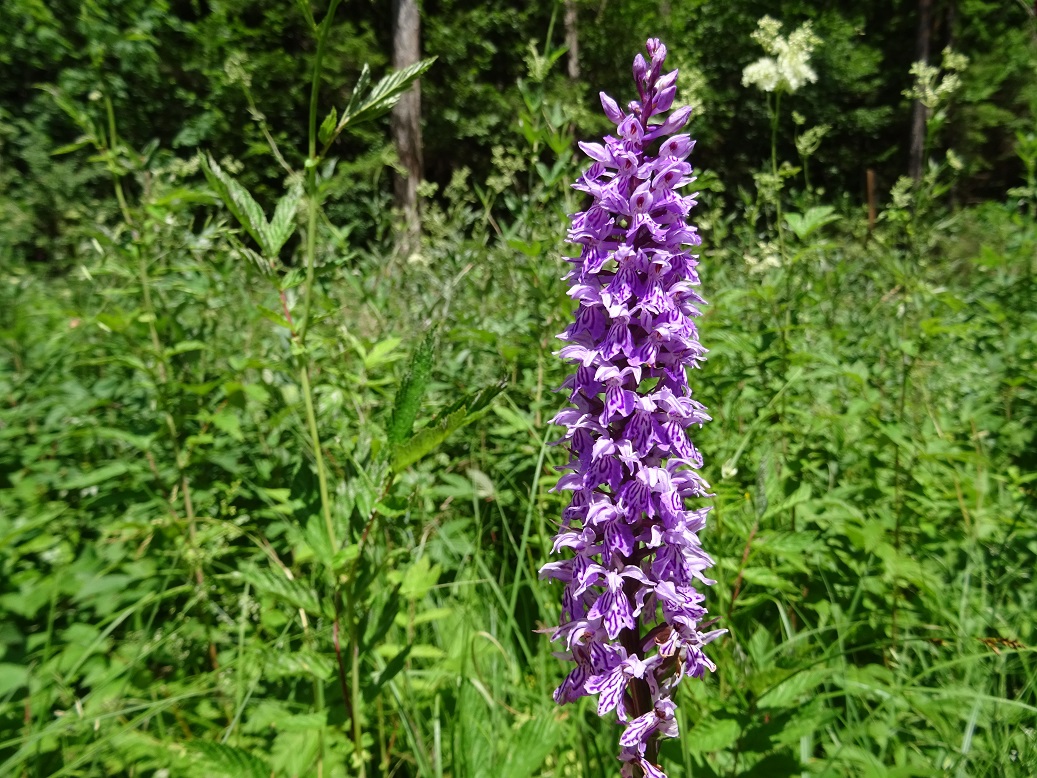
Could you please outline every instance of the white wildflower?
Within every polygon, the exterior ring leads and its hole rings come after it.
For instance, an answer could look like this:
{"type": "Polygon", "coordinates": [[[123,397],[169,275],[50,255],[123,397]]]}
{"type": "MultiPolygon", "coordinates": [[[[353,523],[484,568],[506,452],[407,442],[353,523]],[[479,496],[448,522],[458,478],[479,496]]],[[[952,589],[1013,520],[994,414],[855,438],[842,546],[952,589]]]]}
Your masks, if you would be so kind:
{"type": "Polygon", "coordinates": [[[758,253],[751,253],[747,252],[743,255],[743,259],[749,270],[750,274],[755,274],[764,273],[771,269],[781,267],[782,263],[780,250],[778,246],[771,242],[764,241],[757,246],[758,253]]]}
{"type": "Polygon", "coordinates": [[[955,52],[948,47],[944,49],[942,56],[942,65],[943,77],[940,79],[941,68],[919,61],[912,64],[909,72],[915,78],[911,88],[903,92],[904,97],[920,101],[926,108],[933,109],[960,88],[962,83],[959,73],[967,67],[968,59],[965,55],[955,52]]]}
{"type": "Polygon", "coordinates": [[[815,47],[821,43],[821,39],[814,33],[810,22],[805,23],[786,38],[780,35],[781,23],[767,15],[759,20],[757,29],[752,36],[770,56],[764,57],[749,65],[743,71],[742,82],[744,86],[756,86],[766,92],[782,91],[792,93],[806,84],[817,81],[817,74],[808,62],[815,47]]]}

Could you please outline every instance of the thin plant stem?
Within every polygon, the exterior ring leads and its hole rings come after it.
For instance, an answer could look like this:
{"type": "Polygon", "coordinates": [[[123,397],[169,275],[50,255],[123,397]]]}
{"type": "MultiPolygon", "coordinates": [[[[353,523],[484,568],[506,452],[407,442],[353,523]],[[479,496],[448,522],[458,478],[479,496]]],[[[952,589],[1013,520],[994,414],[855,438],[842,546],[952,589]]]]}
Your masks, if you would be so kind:
{"type": "Polygon", "coordinates": [[[783,265],[786,261],[786,256],[782,223],[782,212],[780,179],[778,177],[777,152],[777,139],[780,111],[780,103],[781,91],[775,92],[774,105],[771,115],[771,167],[775,182],[779,184],[776,189],[775,201],[776,221],[775,227],[777,234],[783,265]]]}

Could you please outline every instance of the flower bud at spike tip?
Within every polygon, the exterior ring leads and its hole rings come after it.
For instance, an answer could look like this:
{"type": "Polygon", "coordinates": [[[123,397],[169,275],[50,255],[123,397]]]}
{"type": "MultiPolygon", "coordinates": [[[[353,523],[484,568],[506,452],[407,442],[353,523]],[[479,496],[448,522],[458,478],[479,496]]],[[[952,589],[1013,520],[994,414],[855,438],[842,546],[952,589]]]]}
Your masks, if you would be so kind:
{"type": "Polygon", "coordinates": [[[700,678],[715,668],[702,649],[726,630],[702,630],[706,612],[701,586],[713,583],[705,574],[714,564],[701,546],[698,534],[705,526],[709,507],[688,507],[687,500],[709,498],[709,487],[698,473],[702,460],[689,432],[710,420],[706,408],[694,399],[686,369],[699,366],[707,353],[699,341],[696,320],[705,301],[699,296],[698,256],[690,252],[702,241],[687,218],[696,201],[679,191],[695,179],[687,159],[695,144],[687,134],[674,135],[688,122],[690,108],[679,108],[664,118],[675,97],[677,72],[662,73],[667,48],[653,38],[633,61],[633,74],[640,101],[631,101],[626,112],[609,95],[600,94],[603,111],[618,128],[601,143],[579,144],[592,163],[573,187],[591,198],[587,210],[573,215],[567,241],[580,247],[580,257],[567,258],[569,294],[577,305],[573,323],[558,337],[567,344],[557,353],[574,371],[563,385],[571,403],[552,420],[566,430],[562,440],[571,457],[555,490],[572,492],[552,548],[564,558],[545,564],[539,575],[563,583],[561,622],[552,632],[573,667],[553,696],[561,704],[596,695],[599,715],[615,714],[624,728],[616,743],[626,778],[666,778],[657,761],[658,739],[678,737],[674,691],[684,677],[700,678]]]}

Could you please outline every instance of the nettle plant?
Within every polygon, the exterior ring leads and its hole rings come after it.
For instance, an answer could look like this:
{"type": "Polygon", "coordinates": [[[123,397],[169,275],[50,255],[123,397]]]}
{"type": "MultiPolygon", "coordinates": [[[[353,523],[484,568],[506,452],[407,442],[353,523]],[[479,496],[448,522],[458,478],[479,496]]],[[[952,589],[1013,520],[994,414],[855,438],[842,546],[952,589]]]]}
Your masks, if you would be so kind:
{"type": "Polygon", "coordinates": [[[714,563],[700,546],[698,534],[705,526],[709,507],[686,508],[684,499],[709,497],[709,486],[698,474],[703,460],[688,436],[688,428],[709,421],[705,407],[693,399],[685,368],[699,366],[706,353],[699,341],[695,320],[704,301],[698,294],[697,257],[690,251],[702,241],[687,219],[696,197],[677,192],[695,180],[687,159],[695,142],[680,132],[692,112],[688,106],[666,114],[675,99],[677,72],[661,73],[667,50],[656,38],[646,43],[648,60],[638,53],[632,69],[639,96],[624,109],[602,92],[600,102],[619,135],[579,146],[593,162],[573,187],[591,197],[589,208],[573,216],[567,240],[581,248],[567,276],[570,296],[578,303],[574,321],[560,337],[566,344],[558,354],[576,368],[565,384],[572,405],[555,416],[572,457],[556,488],[573,492],[554,543],[554,552],[569,548],[575,555],[544,565],[540,575],[564,582],[561,622],[552,635],[574,666],[553,695],[560,704],[597,694],[599,716],[615,711],[625,727],[618,744],[623,776],[665,776],[657,763],[658,739],[678,736],[673,692],[684,676],[701,677],[714,666],[702,649],[726,630],[706,631],[704,597],[695,584],[712,584],[704,574],[714,563]]]}

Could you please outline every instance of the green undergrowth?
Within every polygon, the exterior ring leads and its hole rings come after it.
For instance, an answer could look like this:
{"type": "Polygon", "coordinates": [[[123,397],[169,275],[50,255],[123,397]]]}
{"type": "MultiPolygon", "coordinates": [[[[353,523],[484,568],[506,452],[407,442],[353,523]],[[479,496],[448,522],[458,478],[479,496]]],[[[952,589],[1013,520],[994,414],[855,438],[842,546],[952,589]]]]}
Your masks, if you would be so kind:
{"type": "MultiPolygon", "coordinates": [[[[266,210],[234,179],[234,165],[208,158],[186,165],[117,148],[115,128],[92,139],[118,190],[120,213],[85,230],[61,270],[7,262],[0,276],[0,776],[253,776],[592,777],[617,775],[615,723],[599,720],[590,701],[559,709],[549,696],[566,671],[542,631],[558,619],[560,591],[536,579],[564,504],[552,488],[565,454],[551,445],[565,367],[552,353],[571,313],[561,277],[565,215],[574,211],[571,117],[532,79],[522,86],[521,132],[497,153],[494,176],[478,182],[462,169],[443,192],[426,192],[423,245],[406,256],[382,241],[355,246],[351,230],[392,237],[392,223],[374,206],[365,225],[335,223],[321,205],[337,196],[336,159],[329,155],[286,179],[283,196],[266,210]]],[[[703,543],[718,562],[706,605],[728,634],[710,647],[717,673],[679,692],[682,738],[664,743],[661,757],[671,776],[1031,776],[1037,773],[1037,583],[1037,266],[1037,229],[1013,203],[945,209],[934,172],[910,200],[893,201],[872,229],[854,209],[821,205],[817,193],[788,193],[784,214],[760,195],[739,212],[708,190],[701,205],[703,294],[711,301],[699,327],[710,358],[691,383],[715,418],[695,435],[715,497],[703,543]]],[[[310,129],[311,149],[353,117],[385,107],[374,92],[310,129]]]]}

